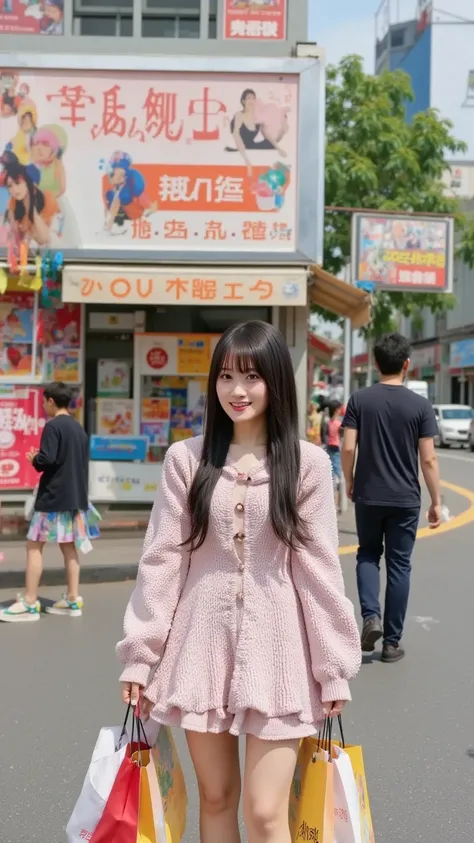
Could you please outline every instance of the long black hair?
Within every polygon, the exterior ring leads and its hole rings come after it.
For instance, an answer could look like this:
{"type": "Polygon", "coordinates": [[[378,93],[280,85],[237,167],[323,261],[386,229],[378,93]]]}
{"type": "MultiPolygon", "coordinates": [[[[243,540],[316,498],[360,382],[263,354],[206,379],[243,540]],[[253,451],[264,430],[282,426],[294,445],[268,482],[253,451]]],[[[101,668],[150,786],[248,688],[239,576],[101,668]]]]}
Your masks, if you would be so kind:
{"type": "Polygon", "coordinates": [[[281,333],[271,325],[262,321],[250,321],[229,327],[217,343],[210,367],[203,448],[201,460],[190,490],[188,502],[191,520],[191,533],[186,543],[193,551],[202,545],[208,532],[211,498],[225,463],[233,435],[233,423],[219,402],[216,389],[217,381],[224,367],[233,365],[242,373],[255,370],[265,382],[268,392],[268,405],[266,411],[267,439],[267,456],[270,474],[270,516],[274,532],[279,539],[290,548],[305,542],[304,524],[297,511],[297,492],[300,468],[300,451],[296,384],[289,350],[281,333]]]}
{"type": "Polygon", "coordinates": [[[11,180],[17,184],[21,181],[25,181],[29,196],[29,207],[27,213],[24,201],[15,200],[14,210],[13,214],[15,221],[20,222],[27,216],[32,224],[34,221],[34,211],[41,213],[45,205],[45,201],[44,194],[37,187],[34,183],[28,170],[24,165],[20,164],[15,155],[9,157],[2,156],[4,163],[4,181],[8,188],[8,181],[11,180]]]}

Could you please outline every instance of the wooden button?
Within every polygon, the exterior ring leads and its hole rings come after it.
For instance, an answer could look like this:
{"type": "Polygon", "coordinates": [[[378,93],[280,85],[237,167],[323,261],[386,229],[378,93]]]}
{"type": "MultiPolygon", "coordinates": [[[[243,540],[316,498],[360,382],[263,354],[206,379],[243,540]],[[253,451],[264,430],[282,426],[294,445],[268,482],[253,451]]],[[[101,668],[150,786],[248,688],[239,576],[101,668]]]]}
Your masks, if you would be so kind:
{"type": "Polygon", "coordinates": [[[243,562],[240,562],[238,567],[239,569],[239,571],[243,572],[245,567],[243,562]]]}
{"type": "Polygon", "coordinates": [[[239,480],[245,480],[247,479],[247,475],[245,473],[239,472],[237,476],[239,480]]]}
{"type": "Polygon", "coordinates": [[[239,502],[236,506],[236,511],[240,513],[242,513],[244,510],[244,506],[243,504],[239,502]]]}
{"type": "Polygon", "coordinates": [[[241,592],[240,591],[237,595],[237,599],[242,602],[243,600],[243,593],[241,592]]]}
{"type": "Polygon", "coordinates": [[[233,537],[239,542],[243,542],[243,541],[245,538],[245,534],[241,532],[239,532],[233,537]]]}

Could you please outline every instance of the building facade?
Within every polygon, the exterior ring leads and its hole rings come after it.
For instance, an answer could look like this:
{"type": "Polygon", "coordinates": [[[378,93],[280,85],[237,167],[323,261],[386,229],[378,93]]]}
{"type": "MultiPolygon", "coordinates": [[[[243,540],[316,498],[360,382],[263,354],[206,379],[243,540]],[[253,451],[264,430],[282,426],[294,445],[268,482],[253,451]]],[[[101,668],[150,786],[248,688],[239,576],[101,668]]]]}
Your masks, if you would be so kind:
{"type": "MultiPolygon", "coordinates": [[[[154,499],[167,446],[202,431],[209,361],[218,338],[230,324],[251,319],[265,319],[280,328],[287,340],[294,366],[304,436],[308,371],[307,344],[309,302],[319,294],[331,308],[331,278],[318,279],[309,267],[321,263],[324,207],[324,58],[321,50],[307,43],[307,0],[279,0],[248,3],[218,0],[49,0],[45,3],[7,0],[0,11],[0,489],[1,500],[16,499],[37,482],[24,455],[38,443],[44,421],[41,414],[41,385],[54,379],[69,382],[75,395],[72,410],[91,436],[90,499],[99,503],[149,503],[154,499]]],[[[364,305],[357,290],[337,296],[360,314],[364,305]]]]}
{"type": "MultiPolygon", "coordinates": [[[[451,159],[444,179],[447,194],[459,198],[467,211],[472,211],[474,198],[474,65],[472,55],[472,45],[474,37],[474,9],[463,0],[452,0],[442,10],[430,0],[413,0],[412,15],[403,20],[398,16],[399,4],[390,0],[382,4],[377,16],[376,71],[401,69],[410,74],[415,101],[407,104],[407,120],[411,120],[415,114],[430,107],[438,109],[441,116],[452,121],[454,136],[466,144],[466,155],[451,159]]],[[[474,271],[455,258],[454,267],[454,292],[456,303],[455,308],[439,318],[425,310],[415,322],[401,320],[400,329],[412,339],[412,377],[427,380],[431,398],[439,402],[467,402],[474,405],[474,357],[472,353],[474,333],[474,271]]],[[[360,356],[355,362],[360,377],[364,369],[360,356]]],[[[410,9],[405,3],[401,9],[405,14],[410,9]]]]}

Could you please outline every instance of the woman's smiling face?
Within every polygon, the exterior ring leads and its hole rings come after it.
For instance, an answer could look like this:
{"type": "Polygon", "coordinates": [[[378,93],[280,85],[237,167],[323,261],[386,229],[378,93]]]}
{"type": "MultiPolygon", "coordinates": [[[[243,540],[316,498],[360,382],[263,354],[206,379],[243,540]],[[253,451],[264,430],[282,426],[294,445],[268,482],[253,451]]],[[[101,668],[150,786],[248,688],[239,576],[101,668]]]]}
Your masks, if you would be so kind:
{"type": "Polygon", "coordinates": [[[226,361],[218,377],[216,388],[218,399],[223,409],[235,424],[245,421],[249,421],[257,418],[265,413],[268,405],[268,390],[265,382],[257,372],[251,367],[243,372],[239,371],[234,360],[230,359],[226,361]]]}

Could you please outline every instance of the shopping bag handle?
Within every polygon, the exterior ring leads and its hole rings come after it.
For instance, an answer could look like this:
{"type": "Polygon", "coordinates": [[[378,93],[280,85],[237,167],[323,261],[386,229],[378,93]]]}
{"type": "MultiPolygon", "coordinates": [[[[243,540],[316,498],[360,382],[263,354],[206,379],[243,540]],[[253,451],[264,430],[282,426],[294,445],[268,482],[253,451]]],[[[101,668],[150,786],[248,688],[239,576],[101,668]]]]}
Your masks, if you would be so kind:
{"type": "MultiPolygon", "coordinates": [[[[334,718],[328,717],[325,720],[322,734],[319,739],[320,741],[319,746],[326,741],[331,745],[332,739],[332,730],[333,722],[334,718]]],[[[341,741],[341,745],[342,749],[345,749],[345,739],[342,721],[342,716],[340,713],[337,718],[340,733],[341,741]]]]}
{"type": "MultiPolygon", "coordinates": [[[[332,718],[328,717],[325,719],[322,731],[318,737],[317,746],[318,752],[321,750],[324,744],[327,744],[328,750],[328,759],[329,763],[332,763],[332,735],[333,725],[332,718]]],[[[313,762],[314,764],[317,758],[313,757],[313,762]]]]}
{"type": "Polygon", "coordinates": [[[146,734],[143,723],[140,717],[140,709],[138,704],[128,703],[123,726],[119,741],[119,745],[120,745],[126,733],[130,713],[132,710],[132,721],[131,738],[130,743],[134,744],[135,727],[137,731],[137,743],[139,747],[142,741],[148,751],[151,749],[146,734]],[[141,741],[140,734],[140,729],[143,740],[141,741]]]}

